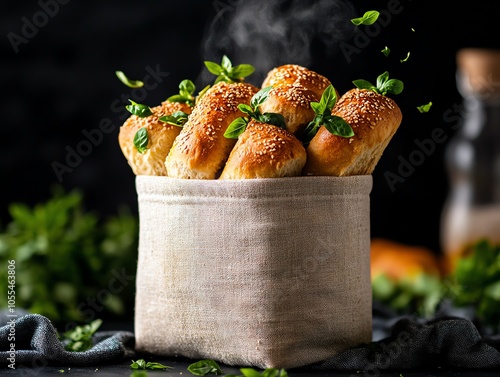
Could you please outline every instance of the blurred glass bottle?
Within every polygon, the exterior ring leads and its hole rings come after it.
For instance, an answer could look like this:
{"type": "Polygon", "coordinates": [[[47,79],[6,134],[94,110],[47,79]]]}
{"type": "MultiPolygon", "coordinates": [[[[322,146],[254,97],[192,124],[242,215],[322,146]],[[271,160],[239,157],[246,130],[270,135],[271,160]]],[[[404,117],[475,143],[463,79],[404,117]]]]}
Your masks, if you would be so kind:
{"type": "Polygon", "coordinates": [[[450,185],[449,195],[444,207],[441,222],[441,243],[447,264],[446,268],[450,273],[467,247],[481,238],[487,238],[496,243],[500,243],[500,50],[465,48],[457,51],[457,87],[463,99],[462,125],[448,145],[445,155],[450,185]]]}

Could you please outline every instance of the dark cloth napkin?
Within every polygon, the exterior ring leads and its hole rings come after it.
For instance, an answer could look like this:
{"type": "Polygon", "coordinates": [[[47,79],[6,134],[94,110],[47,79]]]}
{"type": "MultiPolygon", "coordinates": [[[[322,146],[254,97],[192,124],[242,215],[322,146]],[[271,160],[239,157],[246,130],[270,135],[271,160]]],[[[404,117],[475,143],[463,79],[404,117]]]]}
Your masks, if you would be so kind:
{"type": "MultiPolygon", "coordinates": [[[[386,370],[431,369],[435,368],[490,369],[500,370],[500,335],[488,336],[481,335],[472,321],[465,318],[448,317],[427,321],[414,317],[405,317],[397,319],[390,329],[390,335],[372,343],[347,350],[323,362],[306,367],[310,369],[345,371],[363,371],[369,374],[386,370]]],[[[64,349],[51,322],[46,317],[36,314],[28,314],[15,320],[16,365],[37,366],[44,364],[75,366],[98,366],[108,363],[119,363],[137,356],[134,350],[134,334],[126,331],[108,332],[97,332],[93,339],[93,348],[84,352],[69,352],[64,349]]],[[[10,350],[10,343],[8,337],[11,326],[8,324],[0,328],[0,365],[7,366],[10,350]]],[[[377,324],[377,316],[373,322],[377,324]]]]}

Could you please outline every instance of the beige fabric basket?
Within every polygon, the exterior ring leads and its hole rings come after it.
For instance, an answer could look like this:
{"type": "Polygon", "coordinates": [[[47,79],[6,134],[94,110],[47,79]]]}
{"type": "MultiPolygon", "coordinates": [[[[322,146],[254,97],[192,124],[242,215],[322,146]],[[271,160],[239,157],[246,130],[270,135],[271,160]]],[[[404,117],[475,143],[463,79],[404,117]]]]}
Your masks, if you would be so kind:
{"type": "Polygon", "coordinates": [[[240,366],[290,368],[303,366],[324,360],[345,349],[371,340],[372,318],[372,297],[370,279],[370,249],[369,195],[372,187],[372,176],[334,177],[304,177],[234,181],[214,180],[186,180],[163,177],[139,176],[135,180],[138,196],[140,229],[135,318],[136,350],[166,356],[179,355],[195,359],[208,358],[230,365],[240,366]]]}

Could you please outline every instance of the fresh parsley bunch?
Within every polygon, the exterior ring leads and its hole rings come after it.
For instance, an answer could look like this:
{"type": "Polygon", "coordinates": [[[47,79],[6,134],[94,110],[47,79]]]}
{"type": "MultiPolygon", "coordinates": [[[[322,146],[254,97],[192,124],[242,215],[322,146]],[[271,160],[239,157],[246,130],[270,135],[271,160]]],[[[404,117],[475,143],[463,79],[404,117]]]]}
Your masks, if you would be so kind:
{"type": "Polygon", "coordinates": [[[239,104],[238,106],[239,110],[247,115],[247,117],[240,117],[235,119],[228,127],[224,135],[227,138],[237,139],[245,130],[251,118],[257,120],[258,122],[270,124],[286,129],[286,124],[284,118],[281,114],[267,112],[263,114],[259,111],[259,106],[267,100],[269,93],[273,86],[269,86],[262,89],[253,96],[250,102],[250,105],[244,104],[239,104]]]}
{"type": "Polygon", "coordinates": [[[351,137],[355,135],[351,127],[343,118],[331,114],[332,110],[336,103],[337,99],[336,91],[332,85],[329,85],[323,93],[319,102],[311,102],[311,107],[316,114],[313,120],[309,123],[304,132],[304,136],[301,138],[305,145],[312,139],[322,125],[332,134],[343,137],[351,137]]]}
{"type": "Polygon", "coordinates": [[[209,72],[217,76],[214,83],[223,82],[232,83],[243,82],[245,78],[251,75],[255,70],[253,66],[249,64],[242,64],[235,66],[233,66],[231,61],[225,54],[222,58],[221,63],[219,64],[209,61],[205,61],[204,63],[207,68],[209,72]]]}
{"type": "Polygon", "coordinates": [[[377,77],[376,85],[374,85],[368,81],[363,79],[354,80],[353,83],[357,88],[371,90],[379,94],[385,95],[390,94],[396,95],[401,93],[404,88],[403,82],[397,79],[389,79],[389,73],[386,71],[377,77]]]}

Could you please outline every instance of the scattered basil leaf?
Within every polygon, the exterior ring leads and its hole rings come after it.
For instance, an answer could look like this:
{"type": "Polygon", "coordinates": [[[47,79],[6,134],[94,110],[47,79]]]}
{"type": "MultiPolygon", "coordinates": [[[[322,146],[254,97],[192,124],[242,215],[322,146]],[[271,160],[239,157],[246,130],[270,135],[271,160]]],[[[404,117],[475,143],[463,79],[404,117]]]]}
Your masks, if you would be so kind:
{"type": "Polygon", "coordinates": [[[392,94],[396,95],[401,93],[404,89],[404,85],[402,81],[395,79],[389,79],[389,73],[386,71],[377,77],[377,85],[375,86],[369,82],[362,79],[354,80],[353,83],[357,88],[371,90],[375,92],[383,95],[392,94]]]}
{"type": "Polygon", "coordinates": [[[369,11],[365,12],[363,16],[357,18],[351,19],[351,21],[354,25],[358,26],[362,24],[363,25],[371,25],[376,22],[378,18],[380,13],[378,11],[372,10],[373,11],[369,11]]]}
{"type": "Polygon", "coordinates": [[[77,326],[73,329],[68,331],[63,334],[63,341],[66,343],[64,348],[68,351],[75,352],[82,352],[87,350],[92,347],[92,337],[101,325],[103,320],[97,319],[88,324],[81,326],[77,326]]]}
{"type": "Polygon", "coordinates": [[[145,369],[156,370],[160,370],[173,369],[173,367],[167,366],[157,362],[147,362],[143,359],[140,359],[136,361],[132,360],[132,364],[130,366],[131,369],[136,369],[136,370],[140,369],[145,370],[145,369]]]}
{"type": "Polygon", "coordinates": [[[409,59],[410,55],[410,52],[408,52],[405,58],[400,60],[401,63],[405,62],[409,59]]]}
{"type": "Polygon", "coordinates": [[[247,119],[243,117],[239,117],[232,121],[231,123],[226,130],[224,134],[224,137],[232,139],[237,139],[245,130],[248,124],[248,120],[247,119]]]}
{"type": "Polygon", "coordinates": [[[141,117],[146,117],[152,115],[153,113],[150,107],[146,105],[140,104],[137,103],[132,100],[128,99],[131,103],[131,105],[127,105],[126,108],[128,111],[134,115],[141,117]]]}
{"type": "Polygon", "coordinates": [[[210,90],[211,85],[208,85],[204,87],[198,94],[195,100],[195,104],[198,103],[198,102],[208,90],[209,88],[210,90]]]}
{"type": "Polygon", "coordinates": [[[429,103],[419,106],[417,106],[418,111],[421,113],[425,113],[429,112],[430,109],[432,105],[432,102],[429,102],[429,103]]]}
{"type": "Polygon", "coordinates": [[[63,369],[58,370],[59,373],[63,373],[66,371],[63,369]]]}
{"type": "Polygon", "coordinates": [[[194,375],[199,376],[205,376],[210,374],[217,375],[224,373],[216,362],[212,360],[207,359],[205,360],[201,360],[192,364],[188,366],[187,370],[194,375]]]}
{"type": "Polygon", "coordinates": [[[224,55],[221,60],[221,64],[209,61],[205,61],[204,63],[207,68],[209,72],[217,76],[214,83],[223,82],[232,83],[243,82],[245,78],[252,74],[256,70],[253,66],[248,64],[244,64],[238,65],[233,67],[232,63],[228,57],[224,55]]]}
{"type": "Polygon", "coordinates": [[[173,114],[160,117],[159,120],[165,123],[180,127],[183,127],[186,122],[187,122],[188,118],[188,114],[182,111],[177,111],[173,113],[173,114]]]}
{"type": "MultiPolygon", "coordinates": [[[[307,126],[301,136],[301,140],[306,146],[316,134],[320,127],[324,125],[327,130],[334,135],[345,137],[350,137],[354,136],[354,132],[349,124],[340,117],[332,115],[331,112],[337,101],[337,96],[335,88],[330,84],[323,93],[319,102],[311,102],[311,107],[316,114],[314,118],[307,126]]],[[[367,85],[371,87],[373,85],[367,82],[367,85]]]]}
{"type": "Polygon", "coordinates": [[[136,133],[134,137],[133,143],[138,152],[142,154],[143,153],[147,150],[147,146],[149,142],[149,138],[148,136],[147,129],[144,127],[139,129],[136,133]]]}
{"type": "Polygon", "coordinates": [[[414,32],[415,32],[415,30],[412,26],[411,31],[414,32]]]}
{"type": "Polygon", "coordinates": [[[388,57],[391,51],[386,45],[384,48],[384,49],[381,50],[381,52],[385,55],[383,56],[388,57]]]}
{"type": "Polygon", "coordinates": [[[286,129],[286,123],[284,118],[282,114],[277,113],[273,113],[267,112],[263,114],[260,114],[257,119],[257,120],[263,123],[275,125],[276,126],[283,129],[286,129]]]}
{"type": "Polygon", "coordinates": [[[122,83],[131,88],[139,88],[143,86],[144,84],[142,81],[138,80],[132,80],[127,77],[122,71],[115,71],[115,73],[118,78],[122,83]]]}
{"type": "Polygon", "coordinates": [[[253,114],[253,108],[250,106],[246,104],[239,104],[238,107],[239,110],[244,113],[249,115],[253,114]]]}
{"type": "Polygon", "coordinates": [[[288,373],[285,369],[269,368],[265,369],[264,371],[260,372],[252,368],[240,368],[240,372],[241,372],[243,377],[288,377],[288,373]]]}

